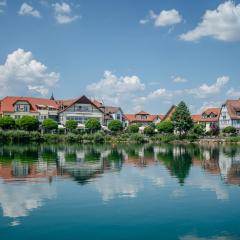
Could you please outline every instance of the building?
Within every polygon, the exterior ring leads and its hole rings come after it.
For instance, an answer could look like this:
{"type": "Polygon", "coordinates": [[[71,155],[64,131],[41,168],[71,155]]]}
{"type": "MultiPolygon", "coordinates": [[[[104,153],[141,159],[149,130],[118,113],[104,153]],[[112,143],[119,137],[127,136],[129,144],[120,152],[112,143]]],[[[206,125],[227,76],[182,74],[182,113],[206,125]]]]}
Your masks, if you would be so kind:
{"type": "Polygon", "coordinates": [[[220,112],[220,108],[208,108],[200,114],[198,115],[192,115],[192,119],[194,124],[202,124],[205,128],[206,131],[210,131],[213,127],[218,127],[218,124],[220,112]]]}
{"type": "Polygon", "coordinates": [[[123,124],[124,120],[124,114],[121,108],[119,107],[109,106],[105,106],[102,102],[95,100],[93,100],[93,102],[97,107],[103,111],[105,115],[104,116],[104,125],[107,126],[110,121],[113,120],[118,120],[122,122],[123,124]]]}
{"type": "Polygon", "coordinates": [[[163,117],[163,115],[152,115],[146,112],[142,111],[139,112],[135,114],[126,114],[124,115],[125,119],[125,126],[128,126],[132,124],[136,123],[142,126],[146,126],[152,124],[156,124],[162,121],[163,117]]]}
{"type": "Polygon", "coordinates": [[[12,96],[7,96],[0,101],[0,116],[10,116],[15,119],[18,119],[24,116],[33,116],[39,119],[39,121],[43,121],[44,119],[51,118],[57,121],[58,119],[58,109],[59,107],[55,100],[46,99],[42,98],[22,97],[12,96]]]}
{"type": "Polygon", "coordinates": [[[225,127],[232,126],[236,128],[239,133],[240,131],[240,99],[238,100],[227,100],[222,106],[220,111],[219,124],[220,129],[223,130],[225,127]]]}
{"type": "MultiPolygon", "coordinates": [[[[102,126],[104,123],[104,117],[105,115],[103,110],[102,110],[95,104],[89,99],[85,96],[83,94],[83,96],[79,98],[74,101],[70,100],[68,106],[59,111],[59,119],[60,123],[64,125],[67,120],[74,120],[78,122],[79,124],[83,124],[84,125],[87,120],[91,118],[95,118],[99,120],[102,126]]],[[[66,105],[66,100],[65,103],[66,105]]]]}
{"type": "Polygon", "coordinates": [[[174,112],[176,111],[176,106],[174,105],[172,105],[168,111],[162,119],[162,121],[170,121],[174,112]]]}

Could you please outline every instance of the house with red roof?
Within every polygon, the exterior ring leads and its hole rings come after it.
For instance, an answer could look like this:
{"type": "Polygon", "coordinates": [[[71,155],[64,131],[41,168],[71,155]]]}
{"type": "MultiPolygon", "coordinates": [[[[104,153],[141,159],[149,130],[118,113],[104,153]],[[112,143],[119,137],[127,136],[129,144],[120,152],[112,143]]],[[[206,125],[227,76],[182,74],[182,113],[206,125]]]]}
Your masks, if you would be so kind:
{"type": "MultiPolygon", "coordinates": [[[[84,95],[79,98],[71,102],[69,101],[70,104],[66,107],[59,111],[59,120],[62,125],[65,125],[66,120],[74,120],[78,122],[80,126],[84,127],[85,122],[89,119],[91,118],[95,118],[99,120],[102,126],[104,123],[104,111],[99,108],[95,103],[85,96],[84,95]]],[[[64,103],[62,104],[66,104],[66,102],[64,103]]]]}
{"type": "Polygon", "coordinates": [[[126,114],[124,115],[125,119],[126,126],[128,126],[134,123],[136,123],[142,126],[147,126],[147,125],[159,123],[163,118],[165,116],[161,115],[153,115],[148,113],[144,111],[141,111],[135,114],[126,114]]]}
{"type": "Polygon", "coordinates": [[[192,115],[192,120],[194,124],[200,124],[204,125],[206,131],[210,131],[212,127],[218,127],[218,124],[220,112],[220,108],[208,108],[200,114],[192,115]]]}
{"type": "Polygon", "coordinates": [[[223,130],[225,127],[232,126],[236,128],[239,133],[240,131],[240,99],[236,100],[227,100],[222,106],[220,111],[219,124],[220,129],[223,130]]]}
{"type": "Polygon", "coordinates": [[[33,116],[39,119],[39,121],[42,121],[47,118],[51,118],[55,120],[59,119],[58,118],[58,111],[59,107],[55,100],[48,99],[42,98],[24,97],[12,96],[8,96],[0,100],[0,116],[10,116],[14,118],[14,119],[18,119],[22,117],[27,115],[29,116],[33,116]]]}

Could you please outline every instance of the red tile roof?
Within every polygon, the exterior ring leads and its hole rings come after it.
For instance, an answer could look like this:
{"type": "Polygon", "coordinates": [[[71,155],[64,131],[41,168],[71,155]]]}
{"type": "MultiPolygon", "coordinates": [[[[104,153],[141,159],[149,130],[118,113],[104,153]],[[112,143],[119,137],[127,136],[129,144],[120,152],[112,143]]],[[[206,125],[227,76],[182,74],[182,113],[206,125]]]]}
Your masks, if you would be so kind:
{"type": "Polygon", "coordinates": [[[237,115],[237,112],[240,112],[240,100],[227,100],[225,104],[226,106],[231,119],[239,120],[240,118],[240,116],[237,115]]]}
{"type": "Polygon", "coordinates": [[[142,115],[138,113],[139,114],[126,114],[124,115],[125,119],[129,121],[130,122],[152,122],[158,118],[160,116],[158,115],[143,114],[141,114],[146,116],[146,119],[142,119],[137,117],[138,115],[142,115]]]}
{"type": "Polygon", "coordinates": [[[30,111],[33,112],[37,112],[37,105],[42,105],[55,108],[58,109],[58,104],[53,100],[41,98],[26,97],[8,96],[1,100],[1,112],[14,112],[14,104],[18,101],[25,101],[29,103],[30,105],[30,111]]]}
{"type": "Polygon", "coordinates": [[[198,114],[194,115],[191,116],[193,123],[199,123],[201,120],[201,115],[196,115],[198,114]]]}
{"type": "Polygon", "coordinates": [[[205,110],[201,115],[201,122],[218,122],[220,114],[221,109],[219,108],[209,108],[205,110]],[[213,114],[217,117],[210,117],[211,114],[213,114]],[[207,115],[207,118],[204,118],[203,115],[207,115]]]}

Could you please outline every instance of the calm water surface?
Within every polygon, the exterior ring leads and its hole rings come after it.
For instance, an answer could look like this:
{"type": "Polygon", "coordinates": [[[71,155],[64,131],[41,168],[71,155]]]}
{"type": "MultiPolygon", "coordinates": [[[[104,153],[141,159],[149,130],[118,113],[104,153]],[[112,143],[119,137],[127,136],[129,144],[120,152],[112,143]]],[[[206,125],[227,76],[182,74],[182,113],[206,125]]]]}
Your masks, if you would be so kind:
{"type": "Polygon", "coordinates": [[[160,239],[201,240],[210,239],[225,240],[240,239],[240,146],[194,146],[148,145],[88,146],[65,146],[33,145],[11,146],[7,145],[0,148],[0,239],[6,240],[23,239],[113,239],[160,239]]]}

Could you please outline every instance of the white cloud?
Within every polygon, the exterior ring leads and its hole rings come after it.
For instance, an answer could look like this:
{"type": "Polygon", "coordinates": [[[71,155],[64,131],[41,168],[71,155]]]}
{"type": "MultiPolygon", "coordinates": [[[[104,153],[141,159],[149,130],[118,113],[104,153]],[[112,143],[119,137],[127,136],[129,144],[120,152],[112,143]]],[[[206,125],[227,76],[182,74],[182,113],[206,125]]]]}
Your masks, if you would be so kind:
{"type": "Polygon", "coordinates": [[[202,106],[197,110],[197,114],[198,112],[199,114],[206,110],[208,108],[216,108],[221,106],[222,102],[216,101],[218,102],[214,101],[206,101],[204,102],[203,102],[202,106]]]}
{"type": "Polygon", "coordinates": [[[194,235],[188,234],[190,235],[186,235],[179,238],[181,240],[236,240],[236,237],[227,235],[212,236],[202,237],[194,235]]]}
{"type": "Polygon", "coordinates": [[[173,9],[169,10],[165,10],[161,11],[158,15],[156,14],[152,11],[149,12],[149,16],[145,19],[140,20],[140,24],[145,24],[150,21],[153,21],[155,26],[158,27],[162,27],[174,25],[181,22],[182,21],[182,17],[177,10],[173,9]]]}
{"type": "Polygon", "coordinates": [[[145,89],[145,85],[141,82],[141,79],[137,76],[124,76],[118,77],[115,75],[110,71],[105,71],[104,74],[103,79],[102,79],[98,82],[91,84],[87,86],[87,91],[88,91],[95,96],[94,97],[100,98],[107,101],[115,101],[115,103],[120,103],[121,101],[119,100],[128,101],[131,99],[131,95],[136,93],[145,89]]]}
{"type": "Polygon", "coordinates": [[[164,88],[160,88],[156,90],[152,92],[151,92],[148,94],[147,99],[165,98],[165,99],[167,98],[168,99],[173,97],[173,92],[171,91],[169,91],[164,88]]]}
{"type": "Polygon", "coordinates": [[[24,95],[29,90],[46,95],[48,93],[47,89],[55,86],[59,80],[60,76],[59,73],[52,72],[48,72],[46,66],[40,62],[34,59],[32,53],[28,51],[28,52],[22,49],[18,49],[7,56],[7,58],[4,64],[0,66],[0,96],[18,94],[24,95]]]}
{"type": "Polygon", "coordinates": [[[0,13],[4,12],[3,9],[1,9],[2,8],[6,6],[7,4],[6,0],[0,0],[0,8],[0,13]]]}
{"type": "Polygon", "coordinates": [[[235,90],[234,88],[230,88],[227,92],[226,94],[230,97],[234,97],[239,98],[240,96],[240,90],[235,90]]]}
{"type": "Polygon", "coordinates": [[[173,77],[173,82],[178,83],[183,83],[187,82],[187,79],[184,78],[179,76],[173,76],[172,79],[173,77]]]}
{"type": "Polygon", "coordinates": [[[203,16],[201,21],[196,28],[188,32],[181,35],[180,36],[181,39],[187,41],[196,41],[204,37],[212,37],[215,39],[225,41],[240,41],[240,4],[236,5],[233,1],[228,1],[221,4],[214,10],[207,10],[203,16]]]}
{"type": "Polygon", "coordinates": [[[26,3],[23,3],[20,8],[19,13],[18,11],[19,15],[30,15],[37,18],[40,18],[41,16],[38,10],[34,10],[34,8],[30,5],[26,3]]]}
{"type": "Polygon", "coordinates": [[[229,82],[229,77],[227,76],[223,76],[218,78],[214,84],[210,85],[209,85],[205,83],[198,88],[192,89],[190,89],[186,90],[187,93],[192,94],[200,98],[204,98],[212,95],[220,93],[221,89],[229,82]]]}
{"type": "Polygon", "coordinates": [[[76,20],[81,16],[77,15],[73,15],[72,13],[72,9],[70,5],[64,2],[62,3],[56,3],[51,5],[53,6],[55,13],[55,17],[56,21],[60,24],[67,24],[72,22],[76,20]]]}

